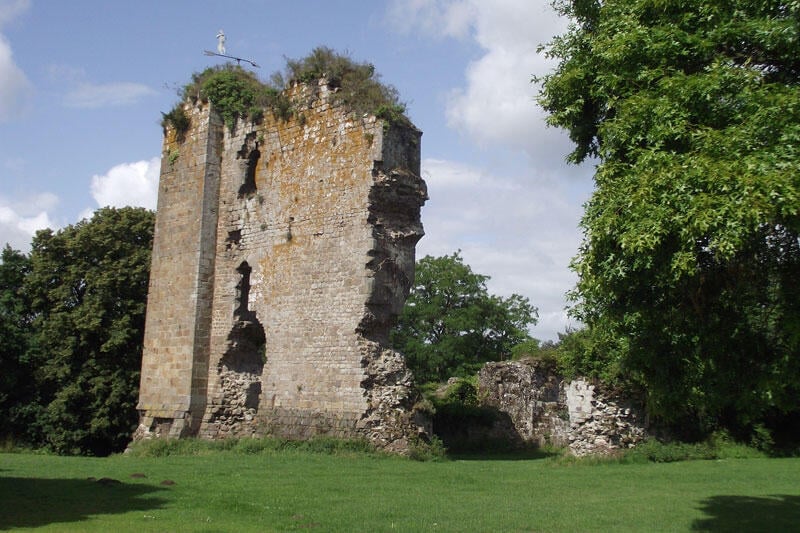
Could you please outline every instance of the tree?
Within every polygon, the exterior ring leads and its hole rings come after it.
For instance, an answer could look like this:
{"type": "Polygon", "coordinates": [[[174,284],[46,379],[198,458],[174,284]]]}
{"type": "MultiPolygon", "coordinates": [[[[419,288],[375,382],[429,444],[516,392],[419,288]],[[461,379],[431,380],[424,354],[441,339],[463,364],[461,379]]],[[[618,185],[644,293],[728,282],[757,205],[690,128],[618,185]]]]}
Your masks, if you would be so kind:
{"type": "Polygon", "coordinates": [[[515,294],[507,298],[490,295],[485,284],[490,277],[474,273],[457,252],[449,256],[435,257],[427,256],[417,262],[415,280],[398,323],[391,336],[394,348],[405,354],[409,366],[419,382],[443,381],[452,376],[465,376],[477,371],[484,362],[508,358],[513,346],[529,339],[527,327],[536,322],[537,311],[525,297],[515,294]]]}
{"type": "Polygon", "coordinates": [[[560,61],[555,73],[544,78],[540,104],[550,113],[549,123],[566,129],[576,146],[568,160],[578,162],[596,156],[595,190],[581,222],[586,236],[573,266],[579,275],[574,313],[592,328],[594,343],[604,340],[615,349],[608,362],[646,387],[651,412],[667,421],[690,415],[708,427],[751,428],[771,414],[796,410],[800,379],[800,172],[800,6],[797,2],[759,1],[563,0],[555,6],[573,22],[569,30],[547,46],[547,53],[560,61]]]}
{"type": "Polygon", "coordinates": [[[102,455],[121,450],[129,440],[137,421],[136,407],[154,220],[153,213],[141,208],[102,208],[93,217],[54,233],[50,230],[39,231],[32,242],[31,270],[24,281],[34,314],[35,344],[32,359],[36,369],[36,379],[44,411],[42,420],[47,445],[59,453],[77,453],[102,455]]]}
{"type": "Polygon", "coordinates": [[[23,290],[23,282],[30,269],[30,262],[27,256],[7,246],[2,251],[0,266],[0,434],[13,437],[17,440],[27,440],[24,435],[28,432],[28,425],[35,423],[28,407],[34,395],[32,372],[27,360],[31,331],[29,302],[23,290]]]}

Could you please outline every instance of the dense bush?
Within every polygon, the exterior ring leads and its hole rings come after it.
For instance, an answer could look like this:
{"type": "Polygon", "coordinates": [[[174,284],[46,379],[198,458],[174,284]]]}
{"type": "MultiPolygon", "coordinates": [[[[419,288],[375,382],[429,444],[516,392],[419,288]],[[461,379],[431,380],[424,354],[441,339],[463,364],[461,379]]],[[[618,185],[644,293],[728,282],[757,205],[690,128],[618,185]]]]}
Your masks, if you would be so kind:
{"type": "MultiPolygon", "coordinates": [[[[286,120],[292,116],[291,105],[287,97],[277,88],[263,83],[250,71],[231,64],[226,64],[221,66],[209,68],[192,76],[192,81],[184,87],[183,98],[198,99],[211,102],[220,113],[226,125],[231,129],[235,127],[237,120],[247,118],[253,121],[261,120],[265,109],[269,109],[278,118],[286,120]]],[[[183,104],[178,102],[177,107],[183,104]]]]}
{"type": "Polygon", "coordinates": [[[36,392],[33,375],[34,371],[28,358],[31,342],[32,331],[30,301],[23,287],[24,280],[30,271],[30,258],[6,245],[0,258],[0,436],[11,445],[25,444],[29,439],[29,433],[37,424],[36,409],[31,409],[31,404],[36,404],[36,392]]]}
{"type": "Polygon", "coordinates": [[[93,217],[57,231],[45,230],[38,232],[33,241],[30,257],[30,271],[24,278],[23,289],[30,300],[32,339],[25,357],[33,374],[37,397],[27,403],[27,408],[36,411],[41,432],[33,436],[35,441],[59,453],[104,455],[123,449],[129,440],[138,420],[136,409],[154,221],[154,213],[141,208],[102,208],[93,217]]]}

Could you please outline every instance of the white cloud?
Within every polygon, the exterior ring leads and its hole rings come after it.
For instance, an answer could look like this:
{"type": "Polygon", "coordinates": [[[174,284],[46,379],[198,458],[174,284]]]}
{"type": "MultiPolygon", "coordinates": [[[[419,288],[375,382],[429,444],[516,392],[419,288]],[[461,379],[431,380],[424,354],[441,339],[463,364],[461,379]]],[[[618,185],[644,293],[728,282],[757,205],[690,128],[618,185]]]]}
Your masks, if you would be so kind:
{"type": "Polygon", "coordinates": [[[4,26],[29,8],[31,3],[30,0],[0,0],[0,27],[4,26]]]}
{"type": "Polygon", "coordinates": [[[426,159],[423,163],[423,175],[428,185],[430,199],[422,210],[426,234],[417,247],[418,258],[427,255],[440,256],[461,249],[464,260],[477,272],[491,276],[488,286],[491,292],[505,296],[516,293],[526,296],[539,308],[540,322],[531,332],[540,339],[554,339],[571,324],[564,311],[566,304],[565,293],[575,285],[576,277],[567,267],[578,248],[581,238],[578,224],[581,214],[581,199],[576,199],[563,183],[552,178],[539,178],[528,176],[499,176],[461,164],[442,160],[426,159]]]}
{"type": "Polygon", "coordinates": [[[475,17],[473,2],[466,0],[396,0],[389,6],[387,17],[394,28],[405,33],[415,30],[420,31],[434,36],[462,38],[466,37],[475,17]]]}
{"type": "Polygon", "coordinates": [[[536,50],[566,29],[567,21],[559,17],[550,5],[550,0],[495,0],[491,2],[480,0],[397,0],[391,4],[388,13],[392,26],[403,31],[416,30],[434,38],[449,37],[473,40],[483,51],[482,56],[466,65],[464,86],[453,88],[448,96],[445,113],[448,126],[465,134],[481,145],[501,145],[526,152],[539,170],[572,175],[585,172],[564,166],[564,158],[572,148],[564,132],[546,126],[544,113],[535,101],[539,89],[531,82],[532,75],[546,75],[555,65],[536,50]]]}
{"type": "Polygon", "coordinates": [[[539,310],[539,323],[531,333],[540,339],[552,339],[573,324],[565,314],[566,292],[573,288],[577,277],[567,267],[578,250],[582,236],[578,226],[583,206],[591,191],[591,167],[567,167],[565,157],[573,148],[563,132],[546,126],[545,115],[535,102],[538,90],[531,82],[532,76],[546,74],[554,65],[536,50],[566,28],[566,21],[559,19],[547,0],[394,0],[388,11],[389,24],[398,31],[416,31],[431,39],[453,38],[477,44],[482,53],[464,68],[464,85],[450,90],[443,110],[449,127],[480,145],[493,148],[482,167],[495,168],[490,159],[506,157],[502,171],[486,170],[440,159],[427,159],[422,163],[431,198],[422,213],[427,235],[418,244],[418,255],[444,255],[461,248],[465,262],[478,272],[491,276],[488,286],[493,293],[507,296],[514,292],[528,297],[539,310]],[[528,155],[518,159],[515,153],[528,155]]]}
{"type": "Polygon", "coordinates": [[[117,207],[130,206],[156,209],[158,185],[160,170],[160,160],[157,156],[149,160],[130,163],[124,163],[113,167],[105,175],[92,177],[90,189],[92,196],[100,207],[108,206],[117,207]]]}
{"type": "MultiPolygon", "coordinates": [[[[27,108],[31,85],[25,74],[14,62],[12,49],[10,44],[4,36],[0,33],[0,122],[4,122],[16,117],[27,108]]],[[[29,7],[30,2],[26,0],[9,1],[5,0],[0,0],[0,28],[18,16],[29,7]]]]}
{"type": "MultiPolygon", "coordinates": [[[[160,168],[160,159],[156,157],[150,160],[121,164],[113,167],[105,175],[92,177],[90,188],[91,194],[99,207],[111,206],[116,207],[133,206],[155,209],[160,168]]],[[[0,195],[0,248],[7,243],[16,249],[28,251],[33,236],[37,230],[46,228],[59,229],[51,215],[59,202],[58,197],[50,193],[43,193],[23,198],[10,199],[0,195]]],[[[92,217],[94,209],[88,207],[79,214],[77,220],[92,217]]]]}
{"type": "Polygon", "coordinates": [[[142,98],[156,93],[156,91],[142,84],[127,82],[118,82],[103,84],[96,84],[81,82],[65,95],[64,102],[67,107],[90,109],[115,106],[122,106],[136,103],[142,98]]]}
{"type": "Polygon", "coordinates": [[[94,208],[89,207],[84,209],[79,213],[79,214],[77,218],[78,221],[86,220],[90,220],[93,216],[96,209],[94,208]]]}
{"type": "Polygon", "coordinates": [[[58,198],[50,193],[42,193],[14,202],[0,196],[0,247],[9,244],[12,248],[28,252],[32,238],[36,231],[47,228],[53,228],[54,224],[48,213],[58,204],[58,198]]]}

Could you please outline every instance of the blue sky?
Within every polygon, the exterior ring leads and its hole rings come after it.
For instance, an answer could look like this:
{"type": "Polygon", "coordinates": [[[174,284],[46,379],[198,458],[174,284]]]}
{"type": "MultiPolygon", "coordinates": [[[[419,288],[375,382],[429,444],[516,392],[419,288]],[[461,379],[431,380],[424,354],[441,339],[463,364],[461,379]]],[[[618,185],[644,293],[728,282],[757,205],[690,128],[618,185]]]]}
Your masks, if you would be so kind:
{"type": "Polygon", "coordinates": [[[254,59],[262,79],[283,68],[285,57],[300,58],[321,44],[349,54],[354,60],[372,62],[384,81],[397,87],[413,122],[423,131],[423,176],[428,183],[430,199],[422,211],[426,234],[418,246],[418,256],[448,254],[460,249],[465,261],[477,272],[491,276],[489,290],[498,295],[522,294],[539,308],[540,322],[531,331],[539,339],[552,339],[571,324],[564,311],[566,293],[576,281],[568,266],[580,243],[579,219],[591,189],[592,166],[572,167],[563,163],[570,146],[563,132],[544,126],[544,113],[535,105],[536,88],[530,84],[531,75],[545,73],[552,65],[535,50],[566,26],[552,11],[547,0],[409,0],[317,2],[139,0],[135,2],[32,0],[0,0],[0,241],[27,252],[33,232],[44,227],[58,228],[74,223],[103,205],[155,207],[161,145],[160,114],[176,103],[178,89],[195,73],[217,62],[201,52],[216,49],[216,32],[225,29],[228,54],[254,59]]]}

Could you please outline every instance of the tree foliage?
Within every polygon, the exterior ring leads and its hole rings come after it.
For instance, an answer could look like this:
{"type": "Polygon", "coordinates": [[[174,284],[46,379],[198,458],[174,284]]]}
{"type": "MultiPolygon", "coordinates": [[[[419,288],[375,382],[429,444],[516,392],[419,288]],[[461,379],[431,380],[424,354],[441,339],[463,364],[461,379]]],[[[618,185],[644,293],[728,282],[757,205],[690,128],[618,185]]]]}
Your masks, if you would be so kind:
{"type": "Polygon", "coordinates": [[[46,445],[60,453],[76,453],[104,455],[122,449],[129,440],[137,421],[136,407],[154,220],[154,213],[140,208],[104,209],[97,210],[92,218],[55,232],[49,230],[39,231],[33,241],[30,257],[30,272],[25,276],[24,289],[29,298],[33,315],[34,345],[30,357],[41,402],[43,433],[46,445]]]}
{"type": "Polygon", "coordinates": [[[485,284],[490,277],[475,273],[463,261],[458,252],[448,256],[436,257],[427,256],[417,262],[415,281],[397,326],[392,333],[392,345],[404,355],[418,382],[444,381],[453,376],[466,376],[477,371],[484,362],[509,358],[513,346],[529,339],[527,327],[536,322],[537,312],[527,298],[514,294],[507,298],[490,295],[485,284]]]}
{"type": "Polygon", "coordinates": [[[30,269],[30,262],[27,256],[7,246],[2,251],[0,266],[0,435],[11,436],[21,435],[27,432],[27,423],[34,423],[27,405],[33,402],[34,391],[32,371],[26,360],[29,349],[31,331],[29,302],[23,290],[23,282],[30,269]]]}
{"type": "Polygon", "coordinates": [[[563,0],[555,6],[573,21],[569,31],[547,46],[547,53],[560,61],[555,73],[544,78],[540,100],[552,124],[566,129],[576,146],[569,159],[575,163],[597,156],[596,189],[581,220],[586,237],[573,266],[580,278],[574,294],[577,316],[592,327],[592,343],[609,346],[613,356],[608,362],[646,385],[652,413],[667,419],[693,414],[711,424],[752,425],[771,412],[796,409],[800,378],[800,216],[800,3],[764,1],[563,0]]]}

